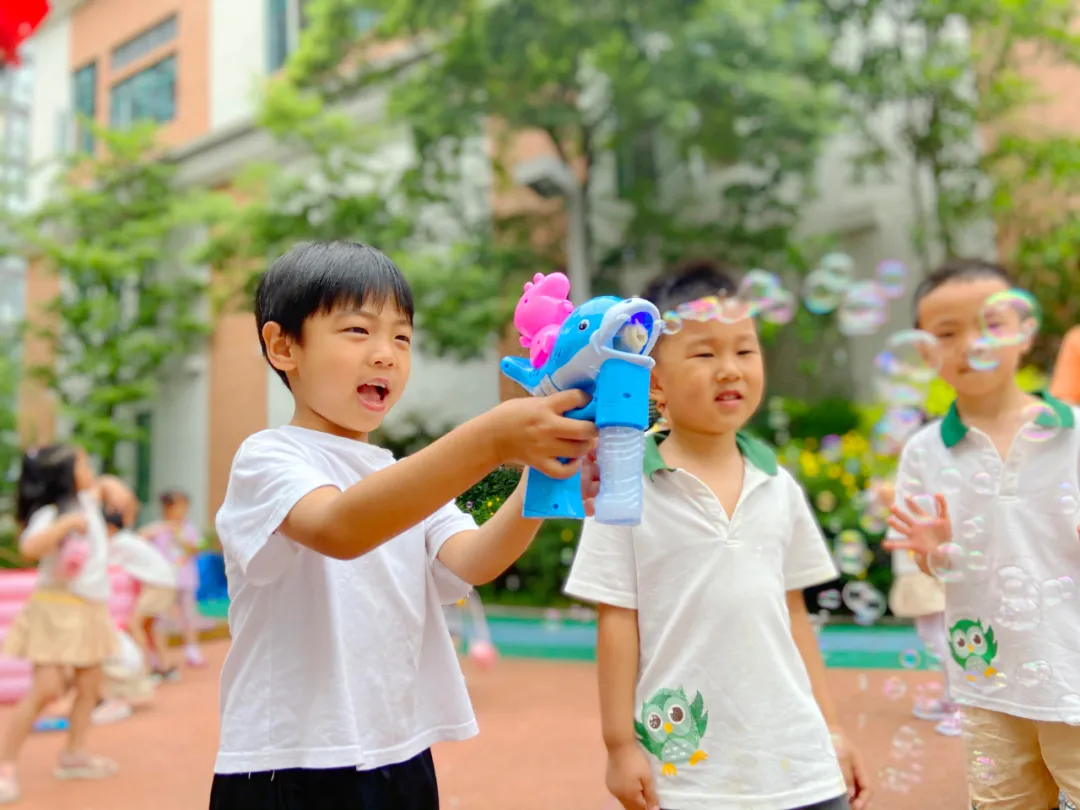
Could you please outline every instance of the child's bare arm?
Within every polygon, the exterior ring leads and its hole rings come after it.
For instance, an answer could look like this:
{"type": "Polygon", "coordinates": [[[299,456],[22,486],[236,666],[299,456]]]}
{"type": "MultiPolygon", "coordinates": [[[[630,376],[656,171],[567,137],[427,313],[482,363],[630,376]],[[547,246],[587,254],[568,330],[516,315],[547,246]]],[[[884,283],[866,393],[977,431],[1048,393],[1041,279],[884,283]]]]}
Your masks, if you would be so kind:
{"type": "Polygon", "coordinates": [[[480,585],[491,581],[509,567],[527,548],[542,524],[542,520],[522,518],[525,480],[524,475],[518,486],[497,512],[478,529],[459,533],[451,537],[443,544],[438,553],[438,559],[456,576],[472,585],[480,585]]]}
{"type": "Polygon", "coordinates": [[[639,640],[636,610],[604,605],[599,605],[597,655],[602,729],[604,741],[609,750],[628,745],[636,745],[634,694],[637,680],[639,657],[639,640]]]}
{"type": "Polygon", "coordinates": [[[19,543],[20,553],[28,560],[38,560],[53,551],[69,534],[85,532],[87,528],[87,522],[85,516],[80,512],[71,512],[63,515],[41,530],[22,538],[19,543]]]}
{"type": "MultiPolygon", "coordinates": [[[[451,537],[439,548],[438,559],[456,576],[472,585],[480,585],[491,581],[502,573],[525,552],[543,521],[522,517],[526,479],[523,475],[518,486],[496,513],[477,530],[462,532],[451,537]]],[[[595,468],[590,459],[585,459],[582,475],[583,498],[587,513],[591,514],[591,504],[598,488],[593,473],[595,468]]]]}
{"type": "Polygon", "coordinates": [[[586,405],[589,397],[576,390],[541,398],[512,400],[462,425],[422,450],[366,478],[344,491],[325,486],[308,494],[294,506],[280,528],[292,540],[329,557],[346,560],[359,557],[427,518],[501,463],[523,462],[553,477],[569,477],[577,468],[576,464],[561,465],[557,458],[582,458],[594,447],[596,430],[594,424],[562,417],[563,412],[586,405]]]}

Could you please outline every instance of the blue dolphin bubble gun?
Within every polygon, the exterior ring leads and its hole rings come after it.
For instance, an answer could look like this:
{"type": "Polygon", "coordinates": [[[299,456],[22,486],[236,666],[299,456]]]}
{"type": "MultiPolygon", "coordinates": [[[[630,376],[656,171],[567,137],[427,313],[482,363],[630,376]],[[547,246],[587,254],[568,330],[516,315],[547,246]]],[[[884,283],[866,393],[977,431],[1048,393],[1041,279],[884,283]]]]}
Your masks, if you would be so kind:
{"type": "MultiPolygon", "coordinates": [[[[592,397],[588,405],[565,415],[595,422],[599,433],[597,453],[600,481],[594,516],[597,522],[610,525],[637,525],[641,522],[644,437],[649,418],[649,377],[655,362],[649,355],[664,328],[658,309],[649,302],[638,298],[594,297],[575,309],[566,301],[570,283],[562,273],[536,275],[517,305],[514,322],[522,336],[522,345],[530,348],[530,358],[504,357],[500,365],[502,372],[536,397],[576,388],[592,397]]],[[[528,468],[523,516],[533,518],[585,518],[585,511],[581,493],[580,472],[567,479],[555,479],[528,468]]]]}

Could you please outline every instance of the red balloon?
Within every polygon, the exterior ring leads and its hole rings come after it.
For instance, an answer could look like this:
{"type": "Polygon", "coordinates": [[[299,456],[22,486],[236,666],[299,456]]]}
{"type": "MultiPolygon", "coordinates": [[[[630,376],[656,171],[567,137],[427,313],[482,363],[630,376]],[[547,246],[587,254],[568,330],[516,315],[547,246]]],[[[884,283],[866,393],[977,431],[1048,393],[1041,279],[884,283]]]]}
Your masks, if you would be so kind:
{"type": "Polygon", "coordinates": [[[18,47],[32,34],[48,13],[49,5],[47,0],[0,0],[0,63],[19,65],[18,47]]]}

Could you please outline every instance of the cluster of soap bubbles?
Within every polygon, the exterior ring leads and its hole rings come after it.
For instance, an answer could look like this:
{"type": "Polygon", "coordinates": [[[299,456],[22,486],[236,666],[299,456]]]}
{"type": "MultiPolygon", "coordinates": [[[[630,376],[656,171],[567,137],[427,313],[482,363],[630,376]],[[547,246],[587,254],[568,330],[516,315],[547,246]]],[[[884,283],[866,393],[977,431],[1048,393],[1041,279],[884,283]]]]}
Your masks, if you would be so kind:
{"type": "MultiPolygon", "coordinates": [[[[846,253],[834,252],[822,257],[814,270],[804,279],[801,290],[801,301],[806,310],[817,315],[835,314],[838,330],[850,337],[870,335],[879,330],[889,318],[890,301],[905,294],[909,272],[904,262],[891,259],[878,263],[872,280],[856,280],[856,262],[846,253]]],[[[675,335],[686,321],[716,320],[726,323],[734,323],[747,318],[759,318],[764,324],[783,325],[790,323],[799,308],[799,297],[785,287],[778,275],[758,267],[746,273],[733,296],[719,294],[682,305],[664,314],[664,333],[675,335]]]]}
{"type": "MultiPolygon", "coordinates": [[[[874,359],[876,391],[887,408],[873,432],[873,447],[879,455],[895,456],[922,423],[921,407],[925,404],[929,385],[939,374],[944,360],[942,347],[933,335],[920,329],[905,329],[890,335],[884,348],[874,359]]],[[[1031,293],[1017,288],[996,293],[985,301],[980,311],[980,334],[967,348],[963,363],[974,372],[988,372],[998,368],[1005,352],[1025,346],[1037,335],[1040,327],[1040,310],[1031,293]]],[[[1030,407],[1022,437],[1028,441],[1043,442],[1055,435],[1061,425],[1056,413],[1044,403],[1030,407]]]]}

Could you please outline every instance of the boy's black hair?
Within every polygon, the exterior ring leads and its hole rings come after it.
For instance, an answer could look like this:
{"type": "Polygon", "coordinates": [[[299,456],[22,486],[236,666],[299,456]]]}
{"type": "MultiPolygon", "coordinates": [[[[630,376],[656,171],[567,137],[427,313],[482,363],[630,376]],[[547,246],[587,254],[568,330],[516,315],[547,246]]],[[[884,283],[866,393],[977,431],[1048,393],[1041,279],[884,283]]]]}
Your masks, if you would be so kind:
{"type": "Polygon", "coordinates": [[[163,492],[159,496],[159,502],[164,507],[168,507],[173,505],[178,502],[183,502],[190,503],[190,499],[186,492],[175,489],[163,492]]]}
{"type": "Polygon", "coordinates": [[[990,279],[998,279],[1010,287],[1014,286],[1014,281],[1009,271],[1003,266],[986,260],[970,258],[956,258],[948,261],[926,275],[917,287],[913,296],[913,305],[915,326],[918,327],[918,308],[921,301],[928,295],[945,284],[956,281],[972,281],[990,279]]]}
{"type": "Polygon", "coordinates": [[[32,515],[41,508],[52,505],[62,512],[69,510],[77,504],[77,493],[75,475],[77,452],[75,447],[63,444],[56,444],[38,448],[31,448],[22,456],[20,476],[17,484],[16,519],[24,527],[32,515]]]}
{"type": "MultiPolygon", "coordinates": [[[[265,358],[268,352],[261,332],[267,322],[278,322],[284,334],[298,342],[302,340],[303,325],[312,315],[329,313],[341,306],[360,306],[369,302],[379,308],[390,301],[412,324],[414,313],[414,302],[409,284],[400,270],[385,254],[373,247],[356,242],[335,241],[298,244],[274,261],[260,279],[255,295],[254,306],[260,343],[265,358]]],[[[279,378],[289,387],[286,374],[278,369],[279,378]]]]}
{"type": "Polygon", "coordinates": [[[108,510],[104,510],[103,514],[106,524],[119,531],[124,529],[124,516],[118,511],[108,510]]]}
{"type": "Polygon", "coordinates": [[[683,263],[655,278],[646,286],[641,297],[651,302],[658,308],[662,315],[684,304],[712,295],[734,295],[738,288],[734,273],[722,263],[708,259],[694,259],[683,263]]]}

